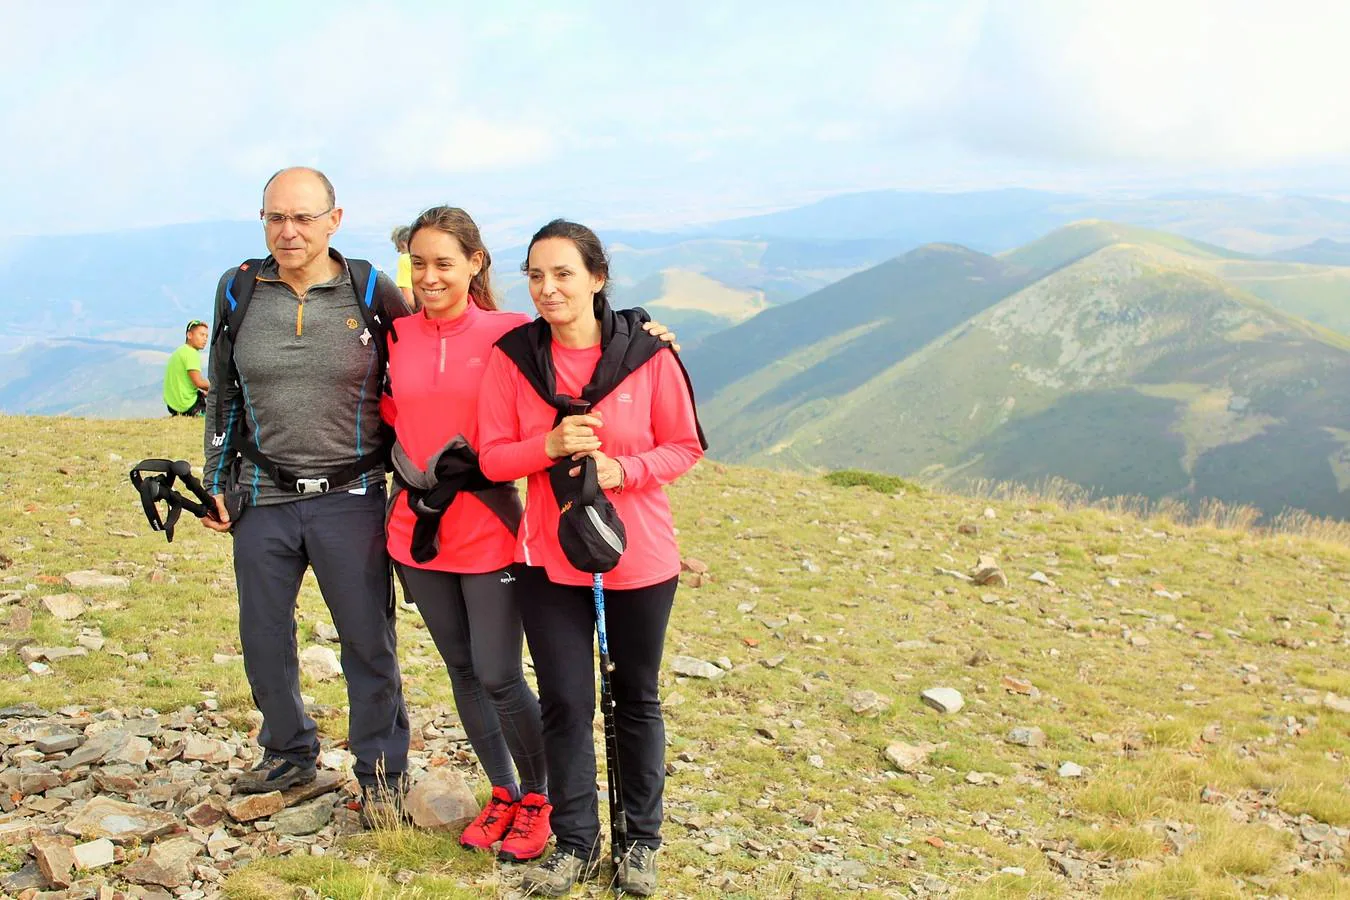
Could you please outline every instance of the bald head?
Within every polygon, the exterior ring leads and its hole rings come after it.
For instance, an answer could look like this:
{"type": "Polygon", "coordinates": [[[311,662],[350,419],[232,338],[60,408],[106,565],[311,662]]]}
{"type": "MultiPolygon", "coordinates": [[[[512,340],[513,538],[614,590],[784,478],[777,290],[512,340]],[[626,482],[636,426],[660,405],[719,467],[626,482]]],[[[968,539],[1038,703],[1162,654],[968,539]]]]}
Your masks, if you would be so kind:
{"type": "Polygon", "coordinates": [[[321,172],[306,166],[279,170],[268,182],[264,189],[261,217],[268,248],[289,284],[314,284],[333,276],[328,243],[341,224],[342,210],[336,207],[333,186],[321,172]]]}
{"type": "Polygon", "coordinates": [[[290,181],[297,179],[305,180],[314,179],[325,193],[328,207],[332,208],[336,206],[335,190],[326,175],[317,169],[309,167],[290,167],[279,170],[270,177],[264,187],[263,204],[266,208],[267,193],[269,188],[280,178],[290,181]]]}

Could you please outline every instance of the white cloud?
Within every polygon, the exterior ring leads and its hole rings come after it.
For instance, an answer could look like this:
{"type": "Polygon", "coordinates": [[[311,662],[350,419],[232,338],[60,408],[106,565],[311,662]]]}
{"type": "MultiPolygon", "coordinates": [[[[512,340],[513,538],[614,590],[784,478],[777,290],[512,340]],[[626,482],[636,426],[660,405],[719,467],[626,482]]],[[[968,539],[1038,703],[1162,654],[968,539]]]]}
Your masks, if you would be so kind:
{"type": "Polygon", "coordinates": [[[1127,4],[1043,0],[992,5],[984,23],[982,38],[959,85],[945,95],[945,124],[973,148],[1045,159],[1110,162],[1131,160],[1251,166],[1321,159],[1350,151],[1350,105],[1335,95],[1346,85],[1345,43],[1350,34],[1350,4],[1335,2],[1214,2],[1210,0],[1140,0],[1127,4]]]}
{"type": "Polygon", "coordinates": [[[547,12],[528,2],[473,9],[462,3],[241,2],[227,6],[205,3],[142,8],[92,1],[68,8],[23,4],[6,20],[9,54],[0,58],[0,187],[8,213],[2,228],[63,230],[254,214],[262,181],[282,164],[312,164],[330,171],[347,208],[392,216],[446,191],[508,219],[548,211],[597,210],[614,221],[791,201],[822,190],[1027,183],[1088,186],[1104,177],[1142,183],[1216,169],[1246,171],[1311,165],[1350,152],[1350,105],[1340,97],[1350,4],[1302,2],[994,0],[939,4],[833,0],[827,12],[810,0],[784,0],[770,13],[743,4],[583,2],[547,12]]]}
{"type": "Polygon", "coordinates": [[[511,169],[544,161],[552,154],[553,144],[550,134],[542,129],[510,122],[496,121],[471,113],[450,115],[434,111],[409,111],[396,118],[390,127],[381,131],[377,144],[379,162],[391,172],[420,172],[427,175],[457,174],[481,171],[511,169]]]}

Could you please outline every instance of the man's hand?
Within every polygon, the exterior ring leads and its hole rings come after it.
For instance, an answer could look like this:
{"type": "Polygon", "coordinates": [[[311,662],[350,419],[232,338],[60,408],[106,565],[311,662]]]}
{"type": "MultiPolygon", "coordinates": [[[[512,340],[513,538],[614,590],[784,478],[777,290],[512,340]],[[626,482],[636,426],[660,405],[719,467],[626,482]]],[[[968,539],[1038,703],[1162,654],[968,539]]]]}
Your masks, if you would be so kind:
{"type": "Polygon", "coordinates": [[[666,342],[671,344],[672,349],[678,353],[681,349],[679,344],[676,341],[676,334],[657,321],[653,320],[643,324],[644,331],[666,342]]]}
{"type": "Polygon", "coordinates": [[[602,420],[593,413],[591,414],[565,417],[560,424],[546,435],[546,454],[552,459],[560,459],[567,456],[586,455],[599,450],[601,445],[594,429],[602,427],[602,420]]]}
{"type": "Polygon", "coordinates": [[[215,502],[215,513],[201,519],[202,524],[208,529],[222,533],[229,533],[233,525],[224,501],[224,495],[217,494],[212,496],[215,502]]]}

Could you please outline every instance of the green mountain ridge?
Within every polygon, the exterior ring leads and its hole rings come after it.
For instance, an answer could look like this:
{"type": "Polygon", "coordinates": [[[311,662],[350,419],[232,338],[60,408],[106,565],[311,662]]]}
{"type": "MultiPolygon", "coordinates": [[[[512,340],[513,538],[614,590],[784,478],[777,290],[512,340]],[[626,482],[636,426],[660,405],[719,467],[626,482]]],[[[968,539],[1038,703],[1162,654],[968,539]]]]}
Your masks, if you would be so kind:
{"type": "MultiPolygon", "coordinates": [[[[1232,285],[1214,267],[1249,262],[1170,235],[1083,222],[990,262],[1043,272],[973,310],[963,306],[967,285],[951,278],[928,285],[922,306],[893,302],[894,319],[873,322],[851,334],[807,335],[772,364],[738,375],[704,402],[705,418],[719,458],[777,466],[875,469],[955,484],[981,479],[1033,482],[1049,477],[1067,478],[1099,492],[1252,504],[1271,514],[1290,506],[1333,517],[1349,514],[1350,458],[1343,424],[1350,407],[1350,341],[1232,285]],[[917,339],[910,344],[872,340],[874,335],[909,333],[917,339]],[[924,327],[940,320],[937,309],[969,312],[944,320],[940,331],[924,327]]],[[[725,334],[749,348],[768,336],[767,314],[725,334]]],[[[821,293],[770,312],[782,318],[820,301],[821,293]]],[[[869,270],[850,279],[855,286],[869,284],[869,270]]],[[[864,306],[883,302],[868,294],[864,306]]]]}

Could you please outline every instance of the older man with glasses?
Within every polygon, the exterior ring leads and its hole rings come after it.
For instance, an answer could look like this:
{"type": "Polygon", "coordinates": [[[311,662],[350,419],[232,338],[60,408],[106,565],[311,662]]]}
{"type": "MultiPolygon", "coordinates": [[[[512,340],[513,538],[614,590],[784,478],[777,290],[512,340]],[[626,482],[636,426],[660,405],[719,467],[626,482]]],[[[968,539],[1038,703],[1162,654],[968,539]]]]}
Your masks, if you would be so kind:
{"type": "Polygon", "coordinates": [[[233,346],[211,353],[207,421],[226,423],[219,429],[207,428],[205,482],[216,498],[217,516],[202,520],[212,530],[232,533],[244,665],[254,699],[264,718],[258,739],[264,753],[261,763],[235,781],[239,794],[283,790],[315,780],[319,743],[316,724],[306,712],[300,691],[295,614],[299,586],[311,566],[339,634],[349,702],[349,746],[364,793],[366,822],[397,814],[410,741],[397,659],[390,575],[384,535],[385,483],[380,451],[387,439],[381,428],[382,334],[372,334],[362,302],[370,300],[386,322],[409,311],[397,286],[384,274],[370,270],[371,292],[358,297],[351,263],[329,245],[343,218],[330,181],[318,170],[294,167],[277,172],[264,187],[261,215],[269,257],[225,272],[217,288],[215,333],[226,329],[233,346]],[[241,278],[253,278],[244,320],[231,324],[241,278]]]}

